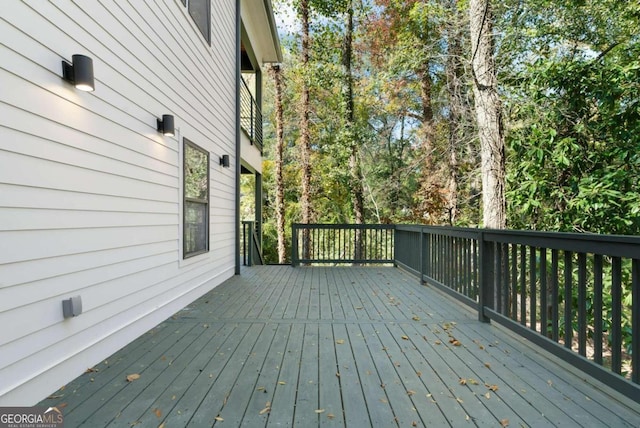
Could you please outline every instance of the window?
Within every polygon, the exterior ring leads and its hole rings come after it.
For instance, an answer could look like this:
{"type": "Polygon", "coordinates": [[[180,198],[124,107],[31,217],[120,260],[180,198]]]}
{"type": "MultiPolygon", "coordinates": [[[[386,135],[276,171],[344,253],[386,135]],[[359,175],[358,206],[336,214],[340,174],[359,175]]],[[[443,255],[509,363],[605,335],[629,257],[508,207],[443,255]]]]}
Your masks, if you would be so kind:
{"type": "Polygon", "coordinates": [[[210,21],[211,15],[210,4],[210,0],[182,0],[182,2],[188,9],[190,15],[201,32],[207,42],[210,44],[211,41],[210,36],[210,21]]]}
{"type": "Polygon", "coordinates": [[[188,140],[184,138],[183,165],[183,190],[184,194],[183,203],[183,257],[186,258],[207,252],[209,248],[209,153],[188,140]]]}

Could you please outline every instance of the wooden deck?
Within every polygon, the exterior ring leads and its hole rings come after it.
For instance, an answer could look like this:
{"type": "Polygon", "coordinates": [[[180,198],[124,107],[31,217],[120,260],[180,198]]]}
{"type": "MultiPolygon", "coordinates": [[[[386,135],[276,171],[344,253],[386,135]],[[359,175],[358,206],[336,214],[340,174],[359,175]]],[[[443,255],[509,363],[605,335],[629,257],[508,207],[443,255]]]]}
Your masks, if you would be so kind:
{"type": "Polygon", "coordinates": [[[297,427],[486,426],[551,426],[636,427],[640,425],[640,407],[589,380],[546,353],[534,350],[501,328],[476,321],[477,315],[434,289],[419,285],[415,278],[396,268],[293,268],[286,266],[262,266],[247,269],[161,324],[42,402],[46,406],[58,405],[64,411],[66,427],[140,426],[145,427],[257,427],[293,426],[297,427]],[[127,381],[127,375],[139,375],[138,379],[127,381]]]}

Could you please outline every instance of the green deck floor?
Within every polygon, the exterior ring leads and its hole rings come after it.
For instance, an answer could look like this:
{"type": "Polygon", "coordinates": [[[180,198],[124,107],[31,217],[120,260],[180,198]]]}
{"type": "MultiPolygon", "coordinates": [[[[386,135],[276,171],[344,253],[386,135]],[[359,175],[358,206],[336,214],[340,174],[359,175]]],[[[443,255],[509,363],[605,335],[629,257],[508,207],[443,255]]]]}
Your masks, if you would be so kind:
{"type": "Polygon", "coordinates": [[[640,425],[640,408],[571,370],[550,355],[530,347],[501,328],[477,322],[477,314],[437,291],[419,284],[415,278],[396,268],[309,267],[259,266],[243,271],[121,350],[44,401],[42,405],[63,407],[66,427],[237,427],[292,426],[296,427],[491,426],[555,426],[632,427],[640,425]],[[127,375],[140,375],[129,383],[127,375]]]}

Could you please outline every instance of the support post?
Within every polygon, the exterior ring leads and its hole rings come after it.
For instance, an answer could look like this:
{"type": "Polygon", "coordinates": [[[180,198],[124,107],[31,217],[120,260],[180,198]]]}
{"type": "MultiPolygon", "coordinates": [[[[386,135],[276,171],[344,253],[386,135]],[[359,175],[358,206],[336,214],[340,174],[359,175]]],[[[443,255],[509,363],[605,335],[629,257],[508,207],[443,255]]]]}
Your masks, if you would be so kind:
{"type": "Polygon", "coordinates": [[[419,253],[420,261],[419,266],[420,264],[420,283],[422,286],[425,282],[424,277],[424,244],[424,234],[423,229],[424,228],[420,227],[420,237],[419,242],[420,248],[419,253]]]}
{"type": "Polygon", "coordinates": [[[478,307],[478,320],[486,323],[491,322],[485,313],[485,307],[491,308],[493,299],[494,291],[495,263],[495,248],[494,243],[485,241],[483,232],[479,232],[478,240],[479,244],[479,280],[478,307]]]}
{"type": "Polygon", "coordinates": [[[292,238],[291,253],[292,251],[291,258],[291,263],[292,267],[296,267],[299,265],[298,252],[298,229],[295,224],[292,224],[292,238]]]}

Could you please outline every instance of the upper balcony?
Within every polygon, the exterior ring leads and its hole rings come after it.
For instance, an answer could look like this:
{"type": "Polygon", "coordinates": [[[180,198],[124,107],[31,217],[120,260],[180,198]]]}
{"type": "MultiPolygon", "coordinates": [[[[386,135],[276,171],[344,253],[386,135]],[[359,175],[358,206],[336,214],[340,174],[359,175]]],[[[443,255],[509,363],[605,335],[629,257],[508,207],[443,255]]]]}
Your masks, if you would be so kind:
{"type": "Polygon", "coordinates": [[[261,109],[262,103],[262,70],[265,64],[282,62],[282,55],[271,3],[271,0],[241,0],[241,14],[242,18],[241,35],[241,72],[242,78],[240,82],[240,123],[242,131],[241,147],[242,166],[257,172],[261,172],[262,164],[263,136],[263,122],[261,109]]]}
{"type": "Polygon", "coordinates": [[[256,146],[256,147],[262,154],[263,146],[263,126],[262,113],[259,104],[251,91],[247,82],[242,77],[241,82],[241,113],[240,122],[242,130],[244,131],[249,138],[251,144],[256,146]]]}

